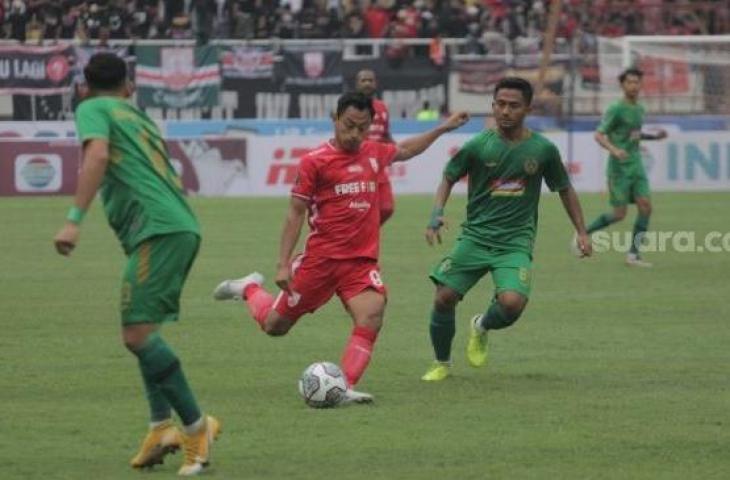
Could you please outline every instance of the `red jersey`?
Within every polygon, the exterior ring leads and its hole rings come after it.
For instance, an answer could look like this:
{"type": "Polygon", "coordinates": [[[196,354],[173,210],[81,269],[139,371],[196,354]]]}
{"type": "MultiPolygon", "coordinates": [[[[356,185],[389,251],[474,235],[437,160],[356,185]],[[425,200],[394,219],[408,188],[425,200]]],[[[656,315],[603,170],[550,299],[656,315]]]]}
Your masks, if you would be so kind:
{"type": "Polygon", "coordinates": [[[397,152],[397,145],[364,141],[357,152],[352,153],[341,150],[328,142],[319,146],[302,157],[298,170],[298,176],[291,194],[309,202],[309,213],[308,218],[310,229],[305,248],[306,255],[336,259],[369,258],[377,260],[379,251],[380,220],[378,174],[391,164],[397,152]]]}
{"type": "Polygon", "coordinates": [[[368,140],[378,142],[388,142],[390,138],[389,121],[389,114],[388,109],[385,103],[379,99],[373,98],[372,102],[375,114],[372,120],[368,134],[368,140]]]}

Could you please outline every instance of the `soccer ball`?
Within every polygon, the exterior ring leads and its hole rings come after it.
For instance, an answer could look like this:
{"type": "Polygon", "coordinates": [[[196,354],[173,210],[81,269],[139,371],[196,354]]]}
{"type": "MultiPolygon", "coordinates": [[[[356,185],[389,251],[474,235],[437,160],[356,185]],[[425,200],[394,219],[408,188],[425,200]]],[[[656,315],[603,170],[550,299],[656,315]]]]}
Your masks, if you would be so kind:
{"type": "Polygon", "coordinates": [[[316,362],[307,367],[300,377],[298,385],[300,394],[308,406],[315,408],[329,408],[334,407],[340,403],[344,398],[347,387],[344,375],[340,368],[335,364],[328,362],[316,362]]]}

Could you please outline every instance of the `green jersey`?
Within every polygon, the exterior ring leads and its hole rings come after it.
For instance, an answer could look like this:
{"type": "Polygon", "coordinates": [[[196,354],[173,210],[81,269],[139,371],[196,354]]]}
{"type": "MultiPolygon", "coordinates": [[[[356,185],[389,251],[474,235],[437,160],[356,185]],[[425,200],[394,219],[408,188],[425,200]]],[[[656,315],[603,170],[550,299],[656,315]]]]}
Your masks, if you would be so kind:
{"type": "Polygon", "coordinates": [[[532,252],[536,232],[539,202],[543,177],[551,191],[562,190],[570,186],[569,179],[556,146],[539,133],[531,132],[527,139],[514,143],[507,141],[495,130],[489,129],[470,139],[448,163],[444,172],[446,179],[454,182],[468,174],[468,195],[467,216],[463,225],[463,235],[478,244],[498,250],[532,252]]]}
{"type": "Polygon", "coordinates": [[[191,232],[199,235],[199,228],[196,218],[183,196],[181,181],[170,161],[166,146],[156,125],[146,114],[119,97],[95,97],[83,101],[76,110],[76,124],[81,143],[93,139],[108,140],[110,157],[100,190],[100,194],[109,223],[120,241],[126,253],[130,252],[142,241],[153,236],[178,232],[191,232]]]}
{"type": "Polygon", "coordinates": [[[645,109],[638,103],[632,104],[622,99],[613,103],[607,108],[599,125],[597,131],[606,135],[613,145],[627,152],[629,156],[623,161],[610,154],[609,159],[609,169],[615,168],[620,165],[630,167],[641,165],[641,156],[639,147],[641,136],[641,131],[645,109]]]}

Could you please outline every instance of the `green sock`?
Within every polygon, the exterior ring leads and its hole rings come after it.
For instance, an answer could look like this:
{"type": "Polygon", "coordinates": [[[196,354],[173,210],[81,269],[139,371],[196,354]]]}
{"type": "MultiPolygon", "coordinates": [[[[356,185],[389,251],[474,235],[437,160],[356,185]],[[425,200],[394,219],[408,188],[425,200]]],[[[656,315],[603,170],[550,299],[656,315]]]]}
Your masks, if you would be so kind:
{"type": "Polygon", "coordinates": [[[498,301],[493,301],[486,313],[482,317],[480,322],[482,327],[486,330],[494,330],[506,328],[514,323],[518,317],[513,317],[507,314],[499,303],[498,301]]]}
{"type": "Polygon", "coordinates": [[[201,413],[193,394],[186,380],[179,360],[167,343],[156,332],[149,335],[143,347],[139,350],[134,352],[138,359],[145,381],[156,386],[179,416],[184,425],[190,425],[201,417],[201,413]]]}
{"type": "Polygon", "coordinates": [[[437,361],[446,362],[450,360],[451,347],[455,332],[455,310],[453,309],[443,312],[434,309],[431,314],[430,329],[430,335],[436,358],[437,361]]]}
{"type": "Polygon", "coordinates": [[[638,248],[641,244],[644,236],[648,228],[649,220],[649,216],[638,215],[634,224],[632,235],[632,243],[630,249],[630,253],[634,254],[638,254],[638,248]]]}
{"type": "MultiPolygon", "coordinates": [[[[171,406],[162,392],[159,386],[148,380],[142,371],[142,376],[144,383],[147,398],[150,409],[150,418],[151,422],[159,422],[171,418],[171,406]]],[[[140,371],[142,369],[141,362],[140,364],[140,371]]]]}
{"type": "Polygon", "coordinates": [[[616,221],[612,213],[604,213],[594,220],[589,226],[587,230],[588,235],[594,232],[602,229],[610,225],[616,221]]]}

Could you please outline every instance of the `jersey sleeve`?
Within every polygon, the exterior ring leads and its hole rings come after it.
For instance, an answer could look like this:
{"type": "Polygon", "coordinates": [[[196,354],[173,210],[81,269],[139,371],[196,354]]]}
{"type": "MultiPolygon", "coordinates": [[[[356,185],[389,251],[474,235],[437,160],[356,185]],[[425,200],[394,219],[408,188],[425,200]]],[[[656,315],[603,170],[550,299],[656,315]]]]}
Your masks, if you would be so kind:
{"type": "Polygon", "coordinates": [[[470,140],[460,148],[458,152],[450,159],[444,169],[444,175],[450,182],[456,182],[467,174],[472,163],[474,146],[473,140],[470,140]]]}
{"type": "Polygon", "coordinates": [[[300,161],[298,168],[296,179],[291,191],[291,195],[310,202],[314,196],[316,190],[317,172],[316,165],[312,157],[308,156],[304,156],[300,161]]]}
{"type": "Polygon", "coordinates": [[[555,145],[550,144],[547,155],[548,156],[543,175],[548,188],[552,191],[561,191],[570,186],[570,180],[558,149],[555,145]]]}
{"type": "Polygon", "coordinates": [[[391,165],[398,151],[397,144],[393,143],[379,143],[380,151],[378,157],[381,163],[382,169],[391,165]]]}
{"type": "Polygon", "coordinates": [[[98,102],[91,99],[81,103],[77,109],[75,117],[77,133],[82,143],[91,139],[100,139],[109,140],[110,134],[110,121],[108,111],[104,108],[104,104],[98,102]]]}
{"type": "Polygon", "coordinates": [[[614,104],[607,108],[603,115],[598,127],[597,126],[597,131],[604,134],[608,133],[615,125],[618,113],[618,107],[614,104]]]}

